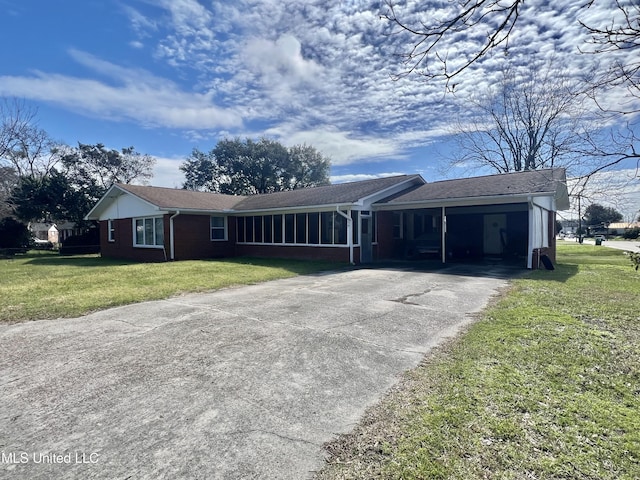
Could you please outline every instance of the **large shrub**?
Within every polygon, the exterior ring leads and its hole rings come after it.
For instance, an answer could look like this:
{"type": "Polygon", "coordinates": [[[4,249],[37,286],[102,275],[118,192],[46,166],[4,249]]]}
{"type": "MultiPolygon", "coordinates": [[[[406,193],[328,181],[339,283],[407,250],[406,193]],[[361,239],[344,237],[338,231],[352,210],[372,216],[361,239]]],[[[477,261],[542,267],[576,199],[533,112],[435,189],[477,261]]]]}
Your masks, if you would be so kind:
{"type": "Polygon", "coordinates": [[[0,249],[6,254],[11,254],[23,252],[29,248],[31,236],[27,226],[11,217],[7,217],[0,219],[0,249]]]}
{"type": "Polygon", "coordinates": [[[91,228],[89,231],[81,235],[70,236],[62,242],[60,250],[60,255],[68,255],[81,254],[96,253],[100,253],[100,245],[99,228],[91,228]]]}
{"type": "Polygon", "coordinates": [[[624,231],[623,238],[628,239],[632,239],[630,240],[636,239],[640,237],[640,228],[637,227],[624,231]]]}

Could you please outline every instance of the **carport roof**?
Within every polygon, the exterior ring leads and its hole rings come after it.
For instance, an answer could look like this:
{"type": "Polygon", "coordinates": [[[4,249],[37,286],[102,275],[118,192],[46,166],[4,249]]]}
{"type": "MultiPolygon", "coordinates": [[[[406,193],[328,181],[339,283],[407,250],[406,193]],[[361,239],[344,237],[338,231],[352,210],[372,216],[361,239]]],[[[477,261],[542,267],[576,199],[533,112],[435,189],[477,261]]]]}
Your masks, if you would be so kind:
{"type": "MultiPolygon", "coordinates": [[[[398,205],[423,202],[489,197],[512,196],[521,196],[535,194],[558,196],[561,201],[566,194],[566,181],[565,170],[561,168],[551,169],[537,170],[449,180],[428,183],[408,191],[402,192],[380,203],[388,205],[398,205]]],[[[561,202],[560,207],[565,204],[561,202]]]]}

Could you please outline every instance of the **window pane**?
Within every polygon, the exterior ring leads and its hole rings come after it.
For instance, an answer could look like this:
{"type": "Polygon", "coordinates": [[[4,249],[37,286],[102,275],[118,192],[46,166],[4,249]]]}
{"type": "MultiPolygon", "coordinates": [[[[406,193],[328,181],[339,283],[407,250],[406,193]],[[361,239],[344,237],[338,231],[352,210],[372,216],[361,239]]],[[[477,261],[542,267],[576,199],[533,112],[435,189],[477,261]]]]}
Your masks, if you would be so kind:
{"type": "Polygon", "coordinates": [[[245,218],[243,217],[237,217],[236,221],[237,223],[237,241],[240,242],[245,242],[245,218]]]}
{"type": "Polygon", "coordinates": [[[402,221],[402,213],[400,212],[393,212],[393,238],[396,239],[401,239],[402,237],[402,227],[401,229],[402,221]]]}
{"type": "Polygon", "coordinates": [[[246,242],[252,242],[254,241],[253,230],[253,217],[246,217],[246,242]]]}
{"type": "Polygon", "coordinates": [[[143,245],[144,243],[144,223],[143,219],[138,219],[135,221],[136,227],[136,239],[135,243],[138,245],[143,245]]]}
{"type": "Polygon", "coordinates": [[[163,224],[164,226],[163,218],[155,218],[155,245],[164,245],[164,231],[163,224]]]}
{"type": "Polygon", "coordinates": [[[262,231],[262,218],[261,216],[258,216],[254,217],[254,241],[257,242],[263,242],[262,231]]]}
{"type": "Polygon", "coordinates": [[[224,240],[225,236],[224,235],[225,232],[223,228],[213,228],[211,234],[211,238],[214,240],[224,240]]]}
{"type": "Polygon", "coordinates": [[[294,243],[294,214],[285,214],[285,243],[294,243]]]}
{"type": "Polygon", "coordinates": [[[377,212],[372,212],[371,216],[371,226],[372,238],[373,242],[377,242],[377,212]]]}
{"type": "Polygon", "coordinates": [[[146,245],[152,245],[153,243],[154,233],[154,219],[152,218],[148,218],[144,219],[145,226],[144,231],[144,240],[143,244],[146,245]]]}
{"type": "Polygon", "coordinates": [[[347,233],[346,222],[347,224],[346,218],[338,214],[334,214],[334,244],[347,244],[347,233]]]}
{"type": "Polygon", "coordinates": [[[282,235],[282,215],[277,215],[273,217],[274,229],[274,243],[282,243],[283,238],[282,235]]]}
{"type": "Polygon", "coordinates": [[[308,235],[309,233],[308,243],[313,244],[319,244],[319,213],[308,213],[308,235]]]}
{"type": "Polygon", "coordinates": [[[273,243],[272,234],[272,217],[273,216],[269,215],[263,217],[264,221],[263,220],[264,230],[264,235],[263,235],[265,244],[266,243],[273,243]]]}
{"type": "Polygon", "coordinates": [[[212,216],[211,219],[211,226],[213,227],[220,228],[224,228],[224,217],[220,216],[212,216]]]}
{"type": "Polygon", "coordinates": [[[300,243],[304,244],[307,243],[306,234],[306,220],[307,216],[304,212],[300,214],[296,214],[296,243],[300,243]]]}
{"type": "Polygon", "coordinates": [[[321,244],[333,244],[333,212],[321,212],[321,244]]]}

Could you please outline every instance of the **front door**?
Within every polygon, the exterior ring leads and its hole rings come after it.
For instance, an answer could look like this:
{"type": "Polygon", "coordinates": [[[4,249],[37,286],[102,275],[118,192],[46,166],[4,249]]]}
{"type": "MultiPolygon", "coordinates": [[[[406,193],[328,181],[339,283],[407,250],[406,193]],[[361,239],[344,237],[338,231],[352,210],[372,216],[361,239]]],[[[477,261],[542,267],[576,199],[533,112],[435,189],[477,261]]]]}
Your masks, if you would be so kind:
{"type": "Polygon", "coordinates": [[[488,214],[484,216],[484,233],[483,237],[484,241],[484,246],[483,250],[485,255],[501,255],[503,252],[503,243],[506,239],[504,237],[506,230],[506,214],[488,214]]]}
{"type": "Polygon", "coordinates": [[[372,262],[372,237],[371,218],[367,217],[361,216],[361,221],[360,250],[361,254],[360,263],[368,263],[372,262]]]}

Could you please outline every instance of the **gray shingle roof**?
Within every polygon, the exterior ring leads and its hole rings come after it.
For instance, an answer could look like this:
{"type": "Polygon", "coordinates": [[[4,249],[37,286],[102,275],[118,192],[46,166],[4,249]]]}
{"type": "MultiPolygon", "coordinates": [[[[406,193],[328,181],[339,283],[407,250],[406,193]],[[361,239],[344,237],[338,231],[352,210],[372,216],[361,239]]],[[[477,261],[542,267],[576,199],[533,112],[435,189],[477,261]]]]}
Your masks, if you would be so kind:
{"type": "Polygon", "coordinates": [[[344,204],[354,203],[362,199],[404,182],[414,179],[423,179],[418,175],[403,175],[362,181],[352,182],[267,194],[249,196],[235,205],[234,209],[240,211],[246,211],[268,209],[303,207],[319,205],[344,204]]]}
{"type": "Polygon", "coordinates": [[[246,197],[205,192],[201,192],[179,189],[133,185],[127,184],[117,184],[118,188],[127,191],[148,202],[162,209],[176,209],[199,210],[207,211],[212,210],[228,210],[232,207],[246,197]]]}
{"type": "Polygon", "coordinates": [[[492,175],[440,181],[425,184],[407,192],[403,192],[381,203],[390,204],[397,204],[437,200],[443,200],[463,198],[475,198],[491,196],[537,194],[544,193],[555,194],[558,189],[558,185],[566,180],[564,168],[550,169],[492,175]]]}

